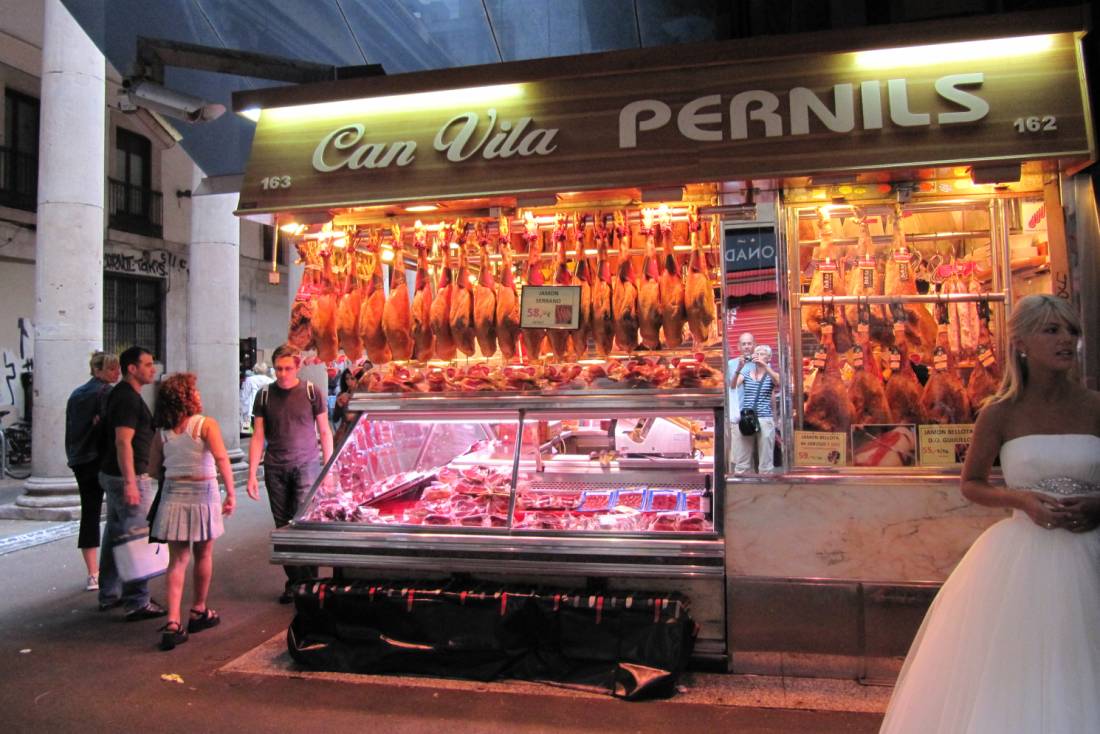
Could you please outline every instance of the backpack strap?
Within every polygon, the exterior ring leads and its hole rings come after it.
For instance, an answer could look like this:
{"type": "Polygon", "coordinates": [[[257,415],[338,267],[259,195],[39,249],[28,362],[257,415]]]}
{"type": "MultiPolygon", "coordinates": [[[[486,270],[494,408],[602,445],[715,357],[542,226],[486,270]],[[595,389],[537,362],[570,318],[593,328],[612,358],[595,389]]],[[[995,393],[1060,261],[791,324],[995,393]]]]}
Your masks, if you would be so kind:
{"type": "Polygon", "coordinates": [[[269,386],[264,385],[260,392],[260,407],[266,410],[267,403],[269,390],[269,386]]]}
{"type": "Polygon", "coordinates": [[[311,404],[314,402],[316,393],[314,386],[312,382],[307,380],[306,386],[307,392],[308,397],[311,404]]]}
{"type": "Polygon", "coordinates": [[[202,415],[192,416],[191,437],[196,440],[201,440],[201,433],[202,427],[205,421],[206,417],[202,415]]]}

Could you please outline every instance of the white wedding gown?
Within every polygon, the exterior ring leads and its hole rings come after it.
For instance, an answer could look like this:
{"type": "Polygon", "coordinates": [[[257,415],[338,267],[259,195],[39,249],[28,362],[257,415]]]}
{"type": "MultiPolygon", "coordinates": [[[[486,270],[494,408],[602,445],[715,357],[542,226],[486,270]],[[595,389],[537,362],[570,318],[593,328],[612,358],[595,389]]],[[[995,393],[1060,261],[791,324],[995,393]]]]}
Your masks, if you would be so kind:
{"type": "MultiPolygon", "coordinates": [[[[1077,534],[1061,529],[1049,530],[1036,525],[1023,512],[1015,511],[1012,517],[992,525],[975,542],[939,591],[915,638],[896,685],[881,734],[1100,734],[1100,529],[1077,534]]],[[[999,456],[1007,487],[1030,488],[1059,496],[1100,493],[1100,437],[1084,434],[1027,435],[1005,442],[999,456]]]]}

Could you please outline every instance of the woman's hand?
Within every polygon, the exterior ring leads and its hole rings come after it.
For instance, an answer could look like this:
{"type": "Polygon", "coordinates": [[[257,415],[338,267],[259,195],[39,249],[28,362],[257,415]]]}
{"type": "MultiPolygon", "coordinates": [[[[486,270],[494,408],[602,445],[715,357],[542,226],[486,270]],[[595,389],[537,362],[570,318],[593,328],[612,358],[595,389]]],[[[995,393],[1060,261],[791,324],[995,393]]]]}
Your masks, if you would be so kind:
{"type": "Polygon", "coordinates": [[[1076,533],[1088,532],[1100,527],[1100,496],[1082,496],[1061,500],[1059,506],[1068,513],[1065,528],[1076,533]]]}
{"type": "Polygon", "coordinates": [[[227,517],[231,515],[235,508],[235,493],[231,491],[226,493],[226,495],[223,501],[222,508],[222,514],[227,517]]]}
{"type": "Polygon", "coordinates": [[[1020,508],[1036,524],[1047,529],[1067,527],[1072,518],[1072,513],[1065,508],[1060,501],[1050,496],[1034,492],[1026,491],[1021,493],[1020,508]]]}

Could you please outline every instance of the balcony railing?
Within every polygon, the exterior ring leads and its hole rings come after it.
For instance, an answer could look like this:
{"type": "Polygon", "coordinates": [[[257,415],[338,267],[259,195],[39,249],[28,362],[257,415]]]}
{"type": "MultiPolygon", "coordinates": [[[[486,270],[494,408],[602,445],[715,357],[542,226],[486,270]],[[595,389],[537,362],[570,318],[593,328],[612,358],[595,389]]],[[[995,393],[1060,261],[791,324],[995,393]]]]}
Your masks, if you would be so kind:
{"type": "Polygon", "coordinates": [[[163,237],[162,220],[162,193],[115,179],[109,179],[109,227],[116,229],[142,235],[159,238],[163,237]]]}
{"type": "Polygon", "coordinates": [[[30,211],[36,211],[37,191],[38,159],[36,155],[16,151],[6,146],[0,146],[0,205],[30,211]]]}

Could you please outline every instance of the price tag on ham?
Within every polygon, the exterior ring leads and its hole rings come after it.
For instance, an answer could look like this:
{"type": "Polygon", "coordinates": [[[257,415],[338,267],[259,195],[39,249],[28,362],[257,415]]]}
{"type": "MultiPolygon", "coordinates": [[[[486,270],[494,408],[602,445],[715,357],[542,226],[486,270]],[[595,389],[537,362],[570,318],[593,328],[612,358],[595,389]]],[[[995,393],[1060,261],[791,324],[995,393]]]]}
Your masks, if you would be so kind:
{"type": "Polygon", "coordinates": [[[581,286],[528,286],[523,287],[521,294],[521,328],[536,328],[573,330],[579,327],[581,291],[581,286]]]}

